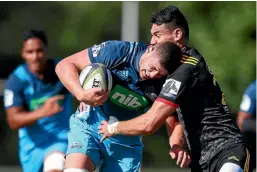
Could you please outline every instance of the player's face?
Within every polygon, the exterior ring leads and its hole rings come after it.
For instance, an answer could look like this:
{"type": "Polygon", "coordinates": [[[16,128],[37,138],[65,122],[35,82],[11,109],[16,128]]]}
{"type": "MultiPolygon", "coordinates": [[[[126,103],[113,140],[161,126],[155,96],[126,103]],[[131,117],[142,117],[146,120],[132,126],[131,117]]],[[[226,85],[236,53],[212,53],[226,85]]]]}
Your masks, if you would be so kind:
{"type": "Polygon", "coordinates": [[[171,42],[176,42],[180,40],[181,39],[180,35],[181,29],[177,28],[178,29],[170,29],[172,28],[168,25],[170,24],[163,24],[159,26],[155,24],[153,24],[151,30],[151,34],[152,36],[150,44],[156,44],[162,42],[170,41],[171,42]]]}
{"type": "Polygon", "coordinates": [[[47,60],[45,54],[44,50],[44,46],[41,40],[37,38],[32,38],[23,42],[22,55],[22,56],[25,60],[29,68],[33,73],[37,73],[42,70],[42,69],[46,63],[47,60]]]}
{"type": "Polygon", "coordinates": [[[147,48],[146,54],[145,52],[146,55],[142,60],[140,64],[140,78],[143,80],[158,78],[160,78],[166,76],[168,73],[161,64],[160,62],[160,58],[157,57],[158,55],[157,51],[155,50],[155,46],[151,45],[147,48]]]}

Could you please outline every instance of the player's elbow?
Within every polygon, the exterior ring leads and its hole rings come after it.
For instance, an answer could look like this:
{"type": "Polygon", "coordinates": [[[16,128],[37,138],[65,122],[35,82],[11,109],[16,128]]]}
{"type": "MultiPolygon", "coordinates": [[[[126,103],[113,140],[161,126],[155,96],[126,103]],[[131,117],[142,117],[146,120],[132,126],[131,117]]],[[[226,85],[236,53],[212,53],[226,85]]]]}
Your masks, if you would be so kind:
{"type": "Polygon", "coordinates": [[[7,122],[9,126],[12,130],[17,130],[22,127],[20,124],[20,122],[16,119],[15,115],[11,115],[7,113],[7,122]]]}
{"type": "Polygon", "coordinates": [[[62,66],[62,61],[58,63],[55,68],[55,71],[58,77],[59,77],[59,74],[61,74],[62,66]]]}
{"type": "Polygon", "coordinates": [[[13,125],[9,125],[12,130],[18,130],[20,127],[17,125],[11,124],[13,125]]]}
{"type": "Polygon", "coordinates": [[[60,78],[60,76],[65,75],[67,74],[64,72],[66,70],[67,72],[67,69],[70,63],[65,57],[64,59],[63,59],[59,62],[57,64],[55,68],[55,71],[58,77],[60,78]]]}
{"type": "Polygon", "coordinates": [[[14,130],[18,130],[20,127],[17,122],[16,122],[11,119],[7,119],[8,124],[11,129],[14,130]]]}

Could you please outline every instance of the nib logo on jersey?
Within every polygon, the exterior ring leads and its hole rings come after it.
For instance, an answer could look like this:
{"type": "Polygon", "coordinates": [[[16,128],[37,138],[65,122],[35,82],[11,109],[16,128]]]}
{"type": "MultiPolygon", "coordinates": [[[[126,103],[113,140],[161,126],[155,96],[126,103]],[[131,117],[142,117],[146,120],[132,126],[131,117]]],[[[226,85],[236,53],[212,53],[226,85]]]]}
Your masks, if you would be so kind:
{"type": "Polygon", "coordinates": [[[118,102],[129,107],[136,108],[141,106],[141,104],[142,103],[138,102],[138,98],[133,96],[133,95],[130,94],[127,96],[118,92],[116,92],[112,97],[113,99],[118,100],[118,102]]]}
{"type": "Polygon", "coordinates": [[[141,108],[145,108],[148,104],[148,102],[144,97],[129,90],[119,85],[116,85],[114,89],[111,92],[109,97],[111,102],[119,106],[130,109],[135,110],[137,110],[141,108]]]}

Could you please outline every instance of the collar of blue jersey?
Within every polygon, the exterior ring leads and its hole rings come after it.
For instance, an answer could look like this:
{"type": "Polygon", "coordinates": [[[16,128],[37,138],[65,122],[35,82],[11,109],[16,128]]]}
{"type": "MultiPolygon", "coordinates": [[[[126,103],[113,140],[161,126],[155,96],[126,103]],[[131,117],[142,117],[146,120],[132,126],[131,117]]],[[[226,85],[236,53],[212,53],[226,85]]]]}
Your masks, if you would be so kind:
{"type": "Polygon", "coordinates": [[[25,62],[24,66],[24,70],[25,68],[26,72],[28,72],[30,76],[34,77],[32,78],[40,79],[38,76],[31,72],[27,64],[25,62]]]}
{"type": "MultiPolygon", "coordinates": [[[[27,63],[24,63],[24,67],[27,72],[34,78],[39,80],[43,80],[44,81],[46,77],[46,76],[47,75],[45,71],[44,74],[44,79],[40,79],[39,76],[38,76],[30,71],[29,67],[27,63]]],[[[56,65],[55,60],[51,59],[48,59],[47,62],[47,67],[48,69],[46,70],[52,70],[48,68],[53,67],[53,66],[49,64],[51,63],[55,63],[54,66],[56,65]]],[[[52,69],[53,71],[55,70],[53,69],[52,69]]]]}

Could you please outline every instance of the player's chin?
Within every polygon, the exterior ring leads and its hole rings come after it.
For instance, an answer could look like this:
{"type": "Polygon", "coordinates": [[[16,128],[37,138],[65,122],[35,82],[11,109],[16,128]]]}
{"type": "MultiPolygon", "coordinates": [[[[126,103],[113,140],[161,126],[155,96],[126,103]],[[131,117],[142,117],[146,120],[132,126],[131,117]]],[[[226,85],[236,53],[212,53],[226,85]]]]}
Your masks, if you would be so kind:
{"type": "Polygon", "coordinates": [[[141,77],[141,80],[147,80],[149,78],[145,77],[141,77]]]}
{"type": "Polygon", "coordinates": [[[31,64],[31,69],[34,71],[40,71],[42,69],[42,65],[40,64],[33,64],[32,66],[31,64]]]}
{"type": "Polygon", "coordinates": [[[141,77],[140,75],[141,80],[145,80],[150,79],[147,75],[146,76],[144,72],[141,72],[141,77]]]}

